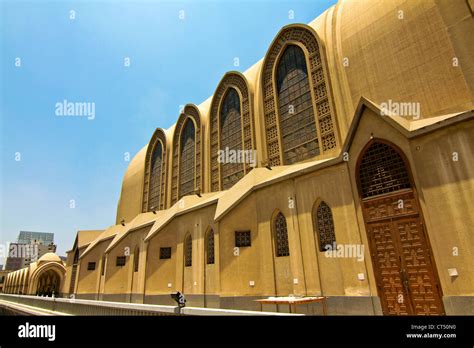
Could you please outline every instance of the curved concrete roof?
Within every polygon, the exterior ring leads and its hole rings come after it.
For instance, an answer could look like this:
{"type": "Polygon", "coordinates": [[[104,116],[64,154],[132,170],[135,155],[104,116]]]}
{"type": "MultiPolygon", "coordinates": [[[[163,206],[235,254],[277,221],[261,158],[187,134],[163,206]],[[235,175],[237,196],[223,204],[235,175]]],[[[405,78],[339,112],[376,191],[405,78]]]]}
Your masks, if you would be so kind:
{"type": "Polygon", "coordinates": [[[467,24],[473,21],[464,2],[445,2],[433,0],[414,1],[398,0],[384,1],[358,0],[354,1],[339,0],[337,4],[329,9],[309,24],[318,34],[325,46],[334,94],[350,103],[345,106],[348,115],[352,118],[361,96],[371,100],[378,105],[389,100],[418,102],[421,106],[421,114],[423,118],[439,116],[473,109],[474,103],[473,93],[474,87],[474,46],[468,42],[474,35],[474,26],[467,24]],[[453,57],[457,57],[462,63],[457,68],[453,66],[453,57]],[[466,13],[465,17],[453,16],[453,13],[466,13]],[[341,64],[347,58],[348,67],[341,64]]]}
{"type": "Polygon", "coordinates": [[[60,257],[54,253],[50,253],[52,252],[44,254],[42,257],[39,258],[38,263],[45,262],[61,262],[62,264],[62,261],[60,257]]]}
{"type": "MultiPolygon", "coordinates": [[[[474,26],[469,24],[472,18],[465,9],[466,2],[443,2],[435,0],[412,1],[396,0],[375,2],[371,0],[339,0],[337,4],[329,8],[306,26],[302,24],[288,25],[311,28],[319,39],[327,64],[331,91],[340,130],[343,135],[348,132],[362,97],[379,104],[390,101],[420,103],[421,119],[442,117],[474,109],[474,46],[469,41],[474,35],[474,26]],[[458,67],[453,67],[453,56],[461,62],[458,67]],[[460,18],[452,13],[466,13],[465,18],[460,18]]],[[[141,212],[141,202],[143,193],[145,146],[133,159],[124,177],[117,212],[117,225],[123,218],[127,223],[141,212]]],[[[256,126],[261,125],[262,94],[260,81],[263,58],[243,73],[247,80],[253,97],[256,126]]],[[[206,128],[209,123],[209,110],[212,96],[197,106],[201,114],[201,122],[206,128]]],[[[175,125],[165,131],[170,150],[175,125]]],[[[426,121],[405,121],[414,123],[416,128],[426,121]]],[[[257,147],[264,146],[257,135],[257,147]]],[[[166,175],[171,176],[171,164],[166,175]]],[[[203,160],[208,156],[205,150],[203,160]]],[[[204,149],[209,145],[204,141],[204,149]]],[[[407,129],[413,128],[408,124],[407,129]]]]}
{"type": "Polygon", "coordinates": [[[144,178],[144,165],[148,143],[133,157],[127,169],[123,179],[121,193],[118,204],[116,219],[116,224],[120,224],[123,218],[125,222],[131,221],[135,216],[141,212],[142,206],[142,201],[144,178]]]}

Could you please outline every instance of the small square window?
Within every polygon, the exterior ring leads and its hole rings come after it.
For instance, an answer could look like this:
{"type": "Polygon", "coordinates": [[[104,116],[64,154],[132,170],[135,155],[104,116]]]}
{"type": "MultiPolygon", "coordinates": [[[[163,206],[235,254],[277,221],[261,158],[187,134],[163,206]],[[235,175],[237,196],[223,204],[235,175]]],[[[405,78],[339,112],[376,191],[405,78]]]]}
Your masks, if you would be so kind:
{"type": "Polygon", "coordinates": [[[164,247],[160,248],[160,259],[170,259],[171,257],[171,247],[164,247]]]}
{"type": "Polygon", "coordinates": [[[124,256],[117,256],[116,261],[116,266],[124,266],[126,263],[126,257],[124,256]]]}
{"type": "Polygon", "coordinates": [[[250,247],[251,245],[251,231],[236,231],[235,234],[235,246],[238,247],[250,247]]]}
{"type": "Polygon", "coordinates": [[[88,265],[87,270],[92,271],[90,270],[95,270],[96,266],[96,262],[89,262],[88,265]]]}

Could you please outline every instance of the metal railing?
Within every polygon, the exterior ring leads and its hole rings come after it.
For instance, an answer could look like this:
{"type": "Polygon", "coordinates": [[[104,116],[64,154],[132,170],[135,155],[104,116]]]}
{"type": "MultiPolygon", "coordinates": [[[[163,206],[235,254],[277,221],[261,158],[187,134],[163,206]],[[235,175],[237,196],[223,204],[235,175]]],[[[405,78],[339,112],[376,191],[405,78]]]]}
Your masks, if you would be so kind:
{"type": "Polygon", "coordinates": [[[0,294],[0,300],[29,306],[49,311],[58,312],[73,315],[116,315],[139,316],[171,316],[182,315],[205,316],[249,316],[253,315],[266,316],[293,316],[297,314],[236,310],[224,309],[189,307],[180,308],[177,306],[171,306],[103,301],[35,296],[6,294],[0,294]]]}

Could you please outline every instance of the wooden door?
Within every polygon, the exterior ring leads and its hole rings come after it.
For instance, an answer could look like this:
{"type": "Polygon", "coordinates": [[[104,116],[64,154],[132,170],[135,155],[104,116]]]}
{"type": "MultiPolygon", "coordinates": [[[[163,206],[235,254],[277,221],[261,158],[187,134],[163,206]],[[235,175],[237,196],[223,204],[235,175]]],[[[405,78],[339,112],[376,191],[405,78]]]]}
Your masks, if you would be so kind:
{"type": "Polygon", "coordinates": [[[429,248],[424,231],[424,227],[417,209],[417,205],[413,204],[414,199],[412,191],[405,192],[378,198],[363,201],[364,213],[376,280],[384,314],[393,315],[438,315],[443,313],[439,288],[429,248]],[[404,208],[397,208],[403,204],[404,208]]]}
{"type": "Polygon", "coordinates": [[[387,315],[444,315],[440,286],[421,212],[419,207],[418,200],[406,163],[398,151],[386,143],[377,141],[373,141],[366,149],[359,163],[359,188],[361,196],[363,213],[378,291],[381,300],[383,313],[387,315]]]}

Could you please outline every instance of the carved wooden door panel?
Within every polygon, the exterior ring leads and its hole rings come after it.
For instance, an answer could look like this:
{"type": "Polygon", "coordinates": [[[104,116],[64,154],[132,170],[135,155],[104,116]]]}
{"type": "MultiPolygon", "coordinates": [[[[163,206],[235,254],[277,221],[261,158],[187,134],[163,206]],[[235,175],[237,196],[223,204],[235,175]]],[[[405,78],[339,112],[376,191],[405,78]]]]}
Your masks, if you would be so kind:
{"type": "Polygon", "coordinates": [[[391,315],[439,315],[444,314],[439,288],[430,251],[413,191],[405,190],[398,193],[385,195],[363,201],[364,214],[376,280],[384,314],[391,315]]]}
{"type": "Polygon", "coordinates": [[[419,216],[412,218],[407,218],[395,220],[393,224],[396,235],[399,237],[403,263],[402,273],[404,273],[406,280],[410,299],[413,309],[414,315],[439,315],[444,313],[439,287],[436,276],[431,257],[431,253],[425,237],[423,225],[419,216]]]}
{"type": "Polygon", "coordinates": [[[396,243],[394,239],[392,225],[390,221],[382,223],[373,223],[367,225],[367,232],[369,236],[370,247],[378,289],[382,304],[384,314],[395,315],[408,315],[412,314],[411,303],[405,300],[408,298],[408,292],[405,286],[402,272],[402,263],[396,243]]]}

